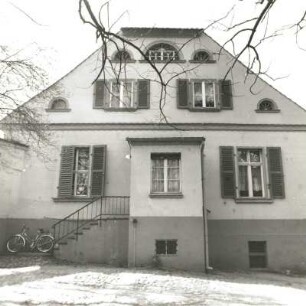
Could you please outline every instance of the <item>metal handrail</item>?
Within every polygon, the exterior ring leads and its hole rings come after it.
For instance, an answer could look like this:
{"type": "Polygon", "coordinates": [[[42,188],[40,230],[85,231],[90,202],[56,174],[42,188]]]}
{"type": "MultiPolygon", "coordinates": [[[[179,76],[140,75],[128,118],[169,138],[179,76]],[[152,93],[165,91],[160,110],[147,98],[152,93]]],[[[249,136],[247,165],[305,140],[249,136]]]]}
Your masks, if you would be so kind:
{"type": "Polygon", "coordinates": [[[88,203],[62,219],[53,224],[53,229],[55,241],[57,242],[68,236],[72,234],[77,234],[75,238],[78,239],[79,228],[80,229],[89,223],[96,220],[103,219],[103,216],[112,216],[116,215],[123,216],[129,215],[129,196],[107,196],[93,199],[88,203]]]}

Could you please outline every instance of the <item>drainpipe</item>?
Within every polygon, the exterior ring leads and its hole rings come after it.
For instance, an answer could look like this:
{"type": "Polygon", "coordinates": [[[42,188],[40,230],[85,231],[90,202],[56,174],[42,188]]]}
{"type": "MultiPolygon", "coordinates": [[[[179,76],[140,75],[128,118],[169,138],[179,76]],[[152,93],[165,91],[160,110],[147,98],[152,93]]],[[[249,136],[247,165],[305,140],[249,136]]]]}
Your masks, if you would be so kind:
{"type": "Polygon", "coordinates": [[[204,171],[204,140],[201,145],[200,151],[201,157],[201,173],[202,193],[202,200],[203,220],[204,240],[204,260],[205,272],[207,273],[213,269],[209,265],[209,254],[208,235],[208,228],[207,215],[207,211],[205,199],[205,190],[204,171]]]}

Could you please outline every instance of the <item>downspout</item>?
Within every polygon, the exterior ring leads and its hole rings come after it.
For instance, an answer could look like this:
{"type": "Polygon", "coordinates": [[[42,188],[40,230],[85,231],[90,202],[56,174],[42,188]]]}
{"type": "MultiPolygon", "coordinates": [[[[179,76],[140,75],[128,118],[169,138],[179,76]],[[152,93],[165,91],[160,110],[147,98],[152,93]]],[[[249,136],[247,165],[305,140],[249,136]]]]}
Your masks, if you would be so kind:
{"type": "Polygon", "coordinates": [[[207,273],[213,269],[209,265],[209,255],[208,234],[208,228],[207,215],[207,211],[205,199],[205,190],[204,169],[204,144],[205,146],[204,140],[201,145],[200,151],[201,159],[201,173],[202,193],[202,200],[203,220],[203,228],[204,234],[203,232],[204,242],[204,262],[205,272],[207,273]]]}

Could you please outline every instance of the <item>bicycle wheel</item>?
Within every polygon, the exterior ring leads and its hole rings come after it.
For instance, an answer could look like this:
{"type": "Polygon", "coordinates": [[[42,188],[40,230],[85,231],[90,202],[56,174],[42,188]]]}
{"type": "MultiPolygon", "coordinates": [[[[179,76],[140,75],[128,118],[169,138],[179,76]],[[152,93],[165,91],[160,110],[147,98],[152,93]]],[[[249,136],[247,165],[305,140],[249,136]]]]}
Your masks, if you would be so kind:
{"type": "Polygon", "coordinates": [[[36,243],[36,247],[38,251],[45,253],[49,251],[53,248],[54,242],[54,238],[48,235],[43,235],[39,237],[36,243]]]}
{"type": "Polygon", "coordinates": [[[12,253],[16,253],[21,251],[25,246],[25,239],[20,235],[13,235],[7,242],[7,248],[8,252],[12,253]]]}

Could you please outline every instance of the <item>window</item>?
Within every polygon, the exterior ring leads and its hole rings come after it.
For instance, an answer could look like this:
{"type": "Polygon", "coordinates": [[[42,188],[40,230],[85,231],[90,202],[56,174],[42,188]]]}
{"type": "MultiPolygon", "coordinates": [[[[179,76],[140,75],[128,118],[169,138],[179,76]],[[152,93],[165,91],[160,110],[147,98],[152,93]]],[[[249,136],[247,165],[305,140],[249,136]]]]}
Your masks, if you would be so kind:
{"type": "Polygon", "coordinates": [[[94,94],[95,98],[93,107],[97,109],[100,108],[106,110],[122,111],[126,111],[140,109],[148,109],[150,106],[150,81],[145,79],[135,80],[130,80],[126,79],[124,80],[97,80],[95,84],[95,90],[94,94]]]}
{"type": "Polygon", "coordinates": [[[160,43],[153,46],[147,51],[146,56],[152,61],[160,61],[164,62],[176,60],[179,60],[178,51],[172,46],[168,44],[162,43],[160,43]]]}
{"type": "Polygon", "coordinates": [[[121,50],[117,52],[114,57],[114,60],[117,61],[123,62],[131,60],[131,57],[129,53],[125,50],[121,50]]]}
{"type": "Polygon", "coordinates": [[[233,110],[232,88],[232,84],[231,80],[191,79],[193,80],[183,79],[177,79],[177,107],[181,109],[188,109],[191,111],[210,111],[229,110],[233,110]]]}
{"type": "Polygon", "coordinates": [[[129,108],[133,107],[134,93],[134,82],[132,81],[123,81],[117,82],[115,81],[110,83],[109,96],[110,94],[110,107],[113,108],[129,108]]]}
{"type": "Polygon", "coordinates": [[[206,62],[210,60],[210,55],[205,51],[199,51],[195,53],[193,59],[195,61],[206,62]]]}
{"type": "Polygon", "coordinates": [[[152,180],[151,193],[176,193],[180,192],[180,154],[151,154],[152,166],[152,180]]]}
{"type": "Polygon", "coordinates": [[[262,100],[258,103],[256,112],[277,112],[281,111],[277,108],[277,106],[274,101],[273,101],[269,99],[265,99],[263,100],[262,100]]]}
{"type": "Polygon", "coordinates": [[[73,185],[74,183],[73,190],[73,195],[76,196],[88,196],[89,188],[89,180],[90,158],[90,148],[88,147],[81,147],[75,149],[75,155],[74,172],[73,185]]]}
{"type": "Polygon", "coordinates": [[[54,100],[53,98],[49,104],[49,106],[46,110],[46,111],[51,112],[66,112],[71,110],[68,107],[68,101],[66,99],[62,98],[55,98],[54,100]]]}
{"type": "Polygon", "coordinates": [[[95,146],[63,146],[62,149],[61,156],[60,173],[58,191],[58,198],[62,199],[65,198],[72,198],[74,197],[83,198],[103,195],[104,191],[105,162],[106,160],[106,146],[102,145],[95,146]]]}
{"type": "Polygon", "coordinates": [[[235,148],[230,146],[220,147],[221,192],[223,198],[235,198],[237,203],[250,202],[271,203],[273,198],[284,198],[285,194],[284,179],[282,163],[281,147],[253,148],[235,148]]]}
{"type": "Polygon", "coordinates": [[[174,240],[157,240],[155,241],[156,255],[173,255],[177,254],[177,240],[173,239],[174,240]]]}
{"type": "Polygon", "coordinates": [[[216,83],[213,81],[196,81],[192,83],[193,101],[193,106],[196,108],[211,108],[216,107],[216,83]]]}
{"type": "Polygon", "coordinates": [[[267,266],[267,260],[266,245],[266,241],[248,241],[249,257],[249,264],[250,268],[266,268],[267,266]]]}
{"type": "Polygon", "coordinates": [[[238,174],[238,197],[247,197],[251,198],[256,197],[264,197],[265,195],[263,184],[264,180],[263,171],[263,163],[262,150],[258,149],[238,149],[237,152],[238,174]]]}

